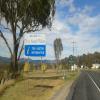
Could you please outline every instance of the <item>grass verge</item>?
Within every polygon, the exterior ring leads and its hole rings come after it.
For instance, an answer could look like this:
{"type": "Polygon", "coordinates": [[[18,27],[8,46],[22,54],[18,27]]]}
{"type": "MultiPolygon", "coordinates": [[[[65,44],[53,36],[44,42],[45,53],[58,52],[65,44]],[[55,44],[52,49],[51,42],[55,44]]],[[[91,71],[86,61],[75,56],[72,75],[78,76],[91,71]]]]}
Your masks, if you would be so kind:
{"type": "MultiPolygon", "coordinates": [[[[58,91],[67,83],[67,84],[71,84],[69,83],[76,78],[78,74],[77,72],[67,72],[67,75],[65,80],[61,79],[63,78],[57,79],[30,79],[18,81],[15,85],[10,87],[11,88],[6,89],[5,93],[0,97],[0,100],[24,100],[22,99],[27,100],[48,100],[58,91]]],[[[39,74],[40,73],[36,73],[35,72],[35,77],[37,77],[36,75],[38,75],[38,78],[39,77],[43,76],[44,77],[44,74],[41,73],[39,74]]],[[[54,72],[47,72],[49,73],[45,73],[45,76],[49,76],[49,77],[53,75],[52,73],[54,72]]],[[[54,74],[56,75],[55,72],[54,74]]],[[[34,77],[34,74],[33,75],[34,77]]]]}

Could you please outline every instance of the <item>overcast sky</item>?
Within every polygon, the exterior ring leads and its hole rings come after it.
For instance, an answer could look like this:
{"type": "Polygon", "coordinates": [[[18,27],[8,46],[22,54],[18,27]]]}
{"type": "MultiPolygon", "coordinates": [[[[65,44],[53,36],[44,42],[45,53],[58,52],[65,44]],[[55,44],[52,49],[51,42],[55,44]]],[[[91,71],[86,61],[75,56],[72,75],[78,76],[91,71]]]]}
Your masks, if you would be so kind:
{"type": "MultiPolygon", "coordinates": [[[[46,28],[41,31],[40,33],[46,34],[46,40],[47,50],[47,54],[46,58],[49,59],[54,59],[54,55],[53,42],[58,37],[62,39],[62,41],[64,49],[62,53],[62,58],[63,58],[72,54],[72,43],[73,41],[76,42],[75,45],[75,55],[80,55],[84,53],[92,53],[96,51],[100,52],[100,0],[56,0],[56,11],[52,27],[51,31],[46,28]]],[[[1,38],[0,39],[0,56],[10,57],[9,56],[9,52],[5,44],[1,38]]],[[[5,31],[5,35],[6,35],[8,41],[10,42],[10,46],[12,47],[12,38],[10,34],[7,34],[9,33],[5,31]]],[[[24,55],[21,56],[24,57],[24,55]]]]}

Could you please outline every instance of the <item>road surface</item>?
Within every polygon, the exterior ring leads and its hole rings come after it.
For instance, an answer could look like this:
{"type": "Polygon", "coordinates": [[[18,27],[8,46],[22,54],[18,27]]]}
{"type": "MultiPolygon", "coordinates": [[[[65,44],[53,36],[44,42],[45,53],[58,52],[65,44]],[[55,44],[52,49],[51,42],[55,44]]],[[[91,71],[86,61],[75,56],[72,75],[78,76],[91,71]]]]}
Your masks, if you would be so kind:
{"type": "Polygon", "coordinates": [[[67,100],[100,100],[100,73],[95,71],[82,71],[82,72],[76,82],[75,82],[73,87],[69,94],[71,96],[67,97],[67,100]]]}

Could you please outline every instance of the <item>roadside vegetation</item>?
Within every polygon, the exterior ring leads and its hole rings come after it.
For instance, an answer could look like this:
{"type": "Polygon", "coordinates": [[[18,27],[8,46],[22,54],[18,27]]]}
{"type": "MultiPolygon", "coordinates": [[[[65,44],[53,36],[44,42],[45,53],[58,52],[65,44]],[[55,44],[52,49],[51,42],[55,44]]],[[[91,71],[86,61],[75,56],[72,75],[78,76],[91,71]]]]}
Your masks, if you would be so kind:
{"type": "Polygon", "coordinates": [[[12,85],[8,88],[5,90],[3,94],[1,94],[0,99],[1,100],[24,100],[22,99],[27,100],[41,100],[41,97],[44,100],[48,100],[59,90],[66,84],[66,85],[73,81],[77,76],[78,75],[77,71],[73,72],[66,71],[66,77],[67,78],[63,79],[63,74],[62,72],[58,73],[57,74],[56,70],[48,70],[44,73],[41,71],[37,71],[31,72],[26,76],[23,77],[23,79],[19,80],[12,85]],[[55,77],[58,76],[60,77],[55,77]]]}
{"type": "MultiPolygon", "coordinates": [[[[76,64],[80,67],[82,66],[80,65],[87,66],[89,68],[93,67],[92,66],[92,64],[100,64],[100,52],[96,52],[92,53],[85,54],[78,56],[74,57],[75,59],[76,64]]],[[[61,60],[61,61],[63,64],[68,65],[70,62],[70,57],[71,56],[67,57],[61,60]]]]}

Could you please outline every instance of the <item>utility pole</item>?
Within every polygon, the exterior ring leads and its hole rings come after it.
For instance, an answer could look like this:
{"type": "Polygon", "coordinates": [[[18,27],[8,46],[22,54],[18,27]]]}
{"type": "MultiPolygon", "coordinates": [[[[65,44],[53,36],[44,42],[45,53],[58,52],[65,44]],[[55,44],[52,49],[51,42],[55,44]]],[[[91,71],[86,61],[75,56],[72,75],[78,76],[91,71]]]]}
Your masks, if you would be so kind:
{"type": "Polygon", "coordinates": [[[75,54],[74,56],[75,50],[75,43],[77,42],[73,41],[72,44],[73,52],[72,56],[73,55],[72,59],[73,57],[73,70],[74,70],[75,58],[74,59],[75,54]]]}
{"type": "Polygon", "coordinates": [[[77,42],[73,41],[72,43],[73,47],[73,55],[74,57],[75,49],[75,43],[77,42]]]}

